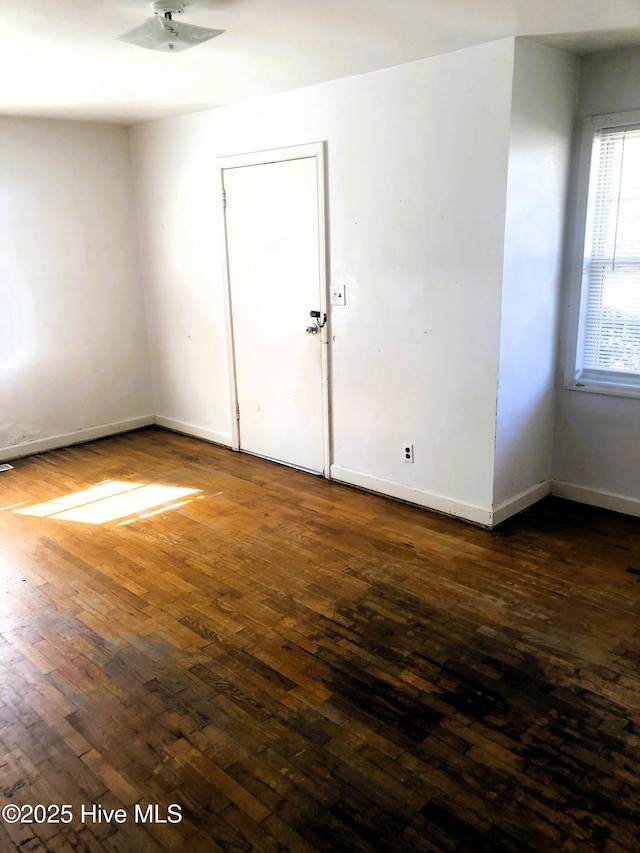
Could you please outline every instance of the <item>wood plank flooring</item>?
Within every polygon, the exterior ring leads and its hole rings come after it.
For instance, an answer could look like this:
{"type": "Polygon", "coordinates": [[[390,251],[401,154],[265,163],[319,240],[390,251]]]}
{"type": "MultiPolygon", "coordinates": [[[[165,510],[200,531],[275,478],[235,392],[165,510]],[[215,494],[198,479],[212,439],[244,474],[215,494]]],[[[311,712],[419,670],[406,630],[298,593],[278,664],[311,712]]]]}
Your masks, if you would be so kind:
{"type": "Polygon", "coordinates": [[[14,470],[0,474],[0,811],[0,852],[129,851],[455,851],[469,853],[601,851],[631,853],[640,849],[640,521],[550,498],[494,533],[162,430],[150,429],[17,461],[14,470]],[[195,491],[172,493],[142,488],[153,485],[195,491]],[[101,483],[101,491],[70,498],[101,483]]]}

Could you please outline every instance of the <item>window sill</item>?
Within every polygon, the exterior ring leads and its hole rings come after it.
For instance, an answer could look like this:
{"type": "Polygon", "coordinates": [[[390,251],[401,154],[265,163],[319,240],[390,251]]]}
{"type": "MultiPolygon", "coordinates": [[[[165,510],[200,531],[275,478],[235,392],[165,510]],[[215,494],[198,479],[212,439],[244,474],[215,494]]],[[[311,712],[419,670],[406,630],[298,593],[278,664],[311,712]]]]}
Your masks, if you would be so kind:
{"type": "Polygon", "coordinates": [[[578,391],[616,396],[631,397],[640,398],[640,377],[637,379],[630,379],[625,377],[624,381],[617,380],[611,377],[595,378],[584,377],[582,378],[568,381],[565,385],[566,390],[578,391]]]}

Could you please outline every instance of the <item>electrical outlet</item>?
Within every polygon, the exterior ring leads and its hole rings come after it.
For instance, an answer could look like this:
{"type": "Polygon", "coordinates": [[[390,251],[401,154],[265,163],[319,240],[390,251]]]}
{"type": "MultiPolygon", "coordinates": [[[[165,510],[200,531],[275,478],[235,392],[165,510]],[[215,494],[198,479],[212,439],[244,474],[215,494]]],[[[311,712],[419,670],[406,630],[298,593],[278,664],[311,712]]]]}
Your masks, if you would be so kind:
{"type": "Polygon", "coordinates": [[[345,285],[330,285],[330,305],[346,305],[346,294],[345,285]]]}
{"type": "Polygon", "coordinates": [[[403,454],[405,462],[414,463],[414,448],[413,444],[409,443],[405,443],[403,446],[403,454]]]}

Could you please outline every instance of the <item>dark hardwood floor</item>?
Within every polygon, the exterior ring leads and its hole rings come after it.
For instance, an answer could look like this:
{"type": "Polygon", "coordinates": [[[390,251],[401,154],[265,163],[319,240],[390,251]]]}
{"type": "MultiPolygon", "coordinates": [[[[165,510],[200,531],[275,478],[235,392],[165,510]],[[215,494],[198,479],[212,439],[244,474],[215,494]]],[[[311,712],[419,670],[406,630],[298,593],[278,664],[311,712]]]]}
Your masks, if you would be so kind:
{"type": "Polygon", "coordinates": [[[17,461],[0,483],[0,851],[113,851],[457,851],[461,853],[516,851],[640,851],[640,521],[550,498],[494,533],[159,429],[150,429],[17,461]]]}

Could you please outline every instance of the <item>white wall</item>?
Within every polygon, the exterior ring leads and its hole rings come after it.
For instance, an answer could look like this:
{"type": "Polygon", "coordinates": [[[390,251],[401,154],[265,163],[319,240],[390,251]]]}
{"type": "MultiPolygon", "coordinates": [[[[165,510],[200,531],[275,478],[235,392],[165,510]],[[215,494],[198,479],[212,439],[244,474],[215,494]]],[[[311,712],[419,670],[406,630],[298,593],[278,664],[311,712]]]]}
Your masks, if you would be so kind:
{"type": "Polygon", "coordinates": [[[3,236],[0,268],[0,458],[6,459],[135,425],[140,418],[148,420],[152,413],[144,309],[141,294],[128,130],[113,126],[16,118],[0,118],[0,230],[3,236]]]}
{"type": "Polygon", "coordinates": [[[334,476],[488,524],[492,511],[495,421],[506,183],[514,40],[508,39],[370,74],[238,106],[135,127],[133,139],[151,339],[155,408],[159,422],[231,444],[231,417],[222,271],[221,208],[216,156],[327,140],[331,281],[347,285],[347,306],[333,309],[331,320],[332,399],[334,476]],[[415,464],[404,463],[401,450],[405,440],[415,444],[415,464]]]}
{"type": "MultiPolygon", "coordinates": [[[[563,341],[560,351],[558,402],[552,475],[554,493],[577,500],[640,515],[640,400],[564,389],[563,382],[566,346],[563,341]]],[[[616,112],[640,110],[640,48],[605,53],[583,58],[581,70],[578,118],[580,123],[585,116],[616,112]]],[[[566,281],[565,312],[568,305],[572,282],[566,281]]],[[[578,129],[575,148],[577,158],[578,129]]]]}
{"type": "Polygon", "coordinates": [[[519,38],[516,43],[509,154],[498,400],[497,410],[494,503],[497,521],[548,493],[551,467],[555,397],[555,374],[563,243],[569,164],[580,61],[575,57],[519,38]]]}

